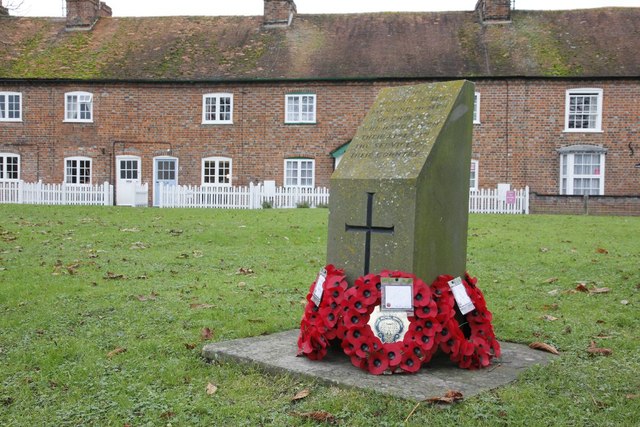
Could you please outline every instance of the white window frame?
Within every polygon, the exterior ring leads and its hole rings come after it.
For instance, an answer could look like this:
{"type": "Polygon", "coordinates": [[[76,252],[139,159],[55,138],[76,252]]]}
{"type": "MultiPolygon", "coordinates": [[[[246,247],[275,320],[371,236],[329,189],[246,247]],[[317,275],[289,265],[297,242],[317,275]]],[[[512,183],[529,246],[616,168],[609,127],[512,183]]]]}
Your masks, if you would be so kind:
{"type": "Polygon", "coordinates": [[[201,169],[202,183],[203,186],[232,186],[232,179],[233,165],[232,158],[226,157],[217,157],[209,157],[203,158],[201,163],[202,167],[201,169]],[[214,174],[206,175],[205,172],[207,170],[206,165],[207,162],[214,162],[214,174]],[[228,173],[225,175],[220,174],[221,170],[221,163],[228,162],[228,173]],[[213,178],[213,182],[206,182],[208,177],[213,178]]]}
{"type": "Polygon", "coordinates": [[[22,94],[19,92],[0,92],[0,121],[5,122],[22,122],[22,94]],[[12,103],[15,103],[15,100],[11,101],[10,102],[10,98],[17,97],[18,110],[11,110],[10,107],[12,103]],[[13,112],[14,116],[17,111],[17,117],[9,117],[13,112]]]}
{"type": "Polygon", "coordinates": [[[74,92],[69,92],[65,93],[65,122],[74,122],[89,123],[93,122],[93,94],[89,92],[76,91],[74,92]],[[80,117],[83,115],[88,115],[88,117],[80,117]]]}
{"type": "Polygon", "coordinates": [[[285,123],[290,124],[316,124],[317,98],[316,94],[310,93],[290,93],[285,96],[285,123]],[[311,111],[309,111],[310,105],[310,100],[312,100],[311,111]]]}
{"type": "Polygon", "coordinates": [[[470,167],[470,190],[478,191],[478,173],[479,161],[477,160],[471,160],[470,167]]]}
{"type": "Polygon", "coordinates": [[[21,157],[19,154],[9,153],[0,153],[0,182],[13,181],[19,181],[20,179],[21,167],[20,169],[21,161],[21,157]],[[9,171],[7,170],[8,164],[8,158],[17,158],[17,171],[10,171],[16,174],[16,178],[7,178],[9,171]]]}
{"type": "Polygon", "coordinates": [[[311,188],[315,187],[315,160],[308,158],[289,158],[284,160],[284,187],[290,187],[311,188]],[[311,176],[302,177],[302,168],[306,163],[310,164],[311,176]],[[295,172],[294,176],[289,172],[295,172]]]}
{"type": "Polygon", "coordinates": [[[233,93],[209,93],[203,95],[202,106],[202,124],[233,124],[233,93]],[[221,107],[229,107],[229,111],[221,111],[221,107]],[[229,104],[222,104],[223,99],[228,100],[229,104]],[[228,118],[221,118],[222,114],[228,114],[228,118]],[[213,106],[213,110],[208,107],[213,106]],[[214,118],[211,118],[212,114],[214,118]]]}
{"type": "MultiPolygon", "coordinates": [[[[602,132],[603,93],[603,89],[593,88],[578,88],[574,89],[567,89],[566,92],[565,119],[565,132],[579,132],[583,133],[594,132],[602,132]],[[576,106],[576,111],[572,112],[571,110],[572,98],[584,97],[586,95],[591,95],[597,97],[595,105],[596,111],[591,113],[584,113],[585,116],[588,115],[594,116],[593,127],[581,127],[579,128],[569,126],[577,121],[571,121],[570,116],[579,113],[576,106]]],[[[590,102],[590,105],[593,109],[593,105],[590,102]]]]}
{"type": "Polygon", "coordinates": [[[587,193],[590,195],[604,195],[605,183],[605,174],[606,152],[599,147],[590,148],[585,146],[582,150],[568,151],[560,151],[560,167],[559,194],[564,195],[582,195],[587,194],[581,190],[576,190],[575,185],[575,180],[580,179],[599,179],[598,185],[597,194],[587,193]],[[584,155],[599,156],[599,167],[595,173],[576,173],[576,167],[575,160],[578,155],[584,155]]]}
{"type": "Polygon", "coordinates": [[[64,183],[67,185],[81,186],[82,185],[92,185],[92,163],[93,163],[91,158],[83,156],[75,156],[73,157],[68,157],[64,159],[64,183]],[[82,175],[80,171],[87,168],[87,165],[81,165],[80,162],[88,162],[88,177],[88,182],[79,182],[81,178],[86,177],[87,175],[82,175]],[[69,166],[68,162],[76,162],[76,165],[72,166],[69,166]],[[74,178],[77,182],[72,182],[74,178]],[[72,173],[69,172],[73,169],[72,173]]]}
{"type": "Polygon", "coordinates": [[[475,92],[474,95],[474,101],[473,120],[473,124],[480,124],[480,106],[481,96],[480,92],[475,92]]]}

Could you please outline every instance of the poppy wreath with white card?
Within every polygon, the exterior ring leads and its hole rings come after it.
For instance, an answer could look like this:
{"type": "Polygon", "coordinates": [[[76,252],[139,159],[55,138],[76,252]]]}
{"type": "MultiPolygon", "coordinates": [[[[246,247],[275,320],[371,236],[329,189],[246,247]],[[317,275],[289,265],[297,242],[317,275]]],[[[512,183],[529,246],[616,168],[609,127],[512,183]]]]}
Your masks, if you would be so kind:
{"type": "Polygon", "coordinates": [[[449,356],[451,360],[457,363],[459,367],[467,369],[477,369],[490,365],[492,358],[500,356],[500,347],[491,324],[492,314],[487,308],[483,294],[477,286],[477,279],[466,274],[464,279],[460,283],[472,304],[468,312],[462,314],[459,305],[454,296],[451,283],[455,279],[450,276],[439,276],[431,286],[437,296],[439,307],[446,306],[455,308],[456,314],[444,323],[442,329],[436,338],[441,350],[449,356]]]}
{"type": "Polygon", "coordinates": [[[421,280],[412,274],[395,271],[383,271],[380,275],[370,274],[358,278],[353,286],[345,292],[344,307],[342,317],[345,333],[341,344],[344,351],[350,358],[353,365],[377,375],[385,373],[406,372],[416,372],[421,368],[422,364],[428,362],[437,348],[435,338],[440,328],[440,324],[437,320],[437,307],[429,287],[421,280]],[[387,278],[398,279],[410,279],[412,286],[410,300],[411,312],[400,310],[381,308],[383,289],[382,283],[387,278]]]}
{"type": "Polygon", "coordinates": [[[338,337],[338,326],[342,312],[344,295],[348,285],[343,270],[337,269],[332,265],[327,265],[311,285],[307,298],[307,302],[301,323],[298,341],[298,356],[305,356],[313,360],[321,360],[326,354],[330,341],[338,337]]]}

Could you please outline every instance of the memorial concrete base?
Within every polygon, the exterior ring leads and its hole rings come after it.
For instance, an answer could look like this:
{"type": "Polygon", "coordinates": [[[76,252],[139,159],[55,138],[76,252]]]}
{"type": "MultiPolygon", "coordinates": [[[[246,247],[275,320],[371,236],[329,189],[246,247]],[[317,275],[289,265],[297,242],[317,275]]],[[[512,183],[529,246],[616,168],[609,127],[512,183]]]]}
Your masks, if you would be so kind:
{"type": "Polygon", "coordinates": [[[303,357],[296,357],[298,330],[292,330],[265,336],[253,337],[209,344],[204,346],[202,353],[207,360],[216,361],[252,364],[267,372],[278,374],[283,373],[312,378],[331,385],[359,388],[400,398],[419,401],[432,397],[443,396],[449,389],[461,392],[465,398],[506,385],[516,380],[519,374],[531,366],[549,364],[556,356],[531,349],[525,345],[501,342],[502,356],[490,367],[478,370],[467,370],[458,368],[445,357],[435,357],[428,366],[413,374],[373,375],[352,365],[348,357],[338,349],[331,349],[322,361],[313,361],[303,357]]]}

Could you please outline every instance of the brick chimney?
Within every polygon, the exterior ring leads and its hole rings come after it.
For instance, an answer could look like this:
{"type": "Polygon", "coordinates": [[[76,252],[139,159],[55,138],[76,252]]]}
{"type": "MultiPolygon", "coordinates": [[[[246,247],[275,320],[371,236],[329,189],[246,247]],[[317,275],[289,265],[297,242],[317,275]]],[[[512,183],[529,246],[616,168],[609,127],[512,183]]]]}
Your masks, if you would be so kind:
{"type": "Polygon", "coordinates": [[[480,21],[483,23],[505,23],[511,21],[511,0],[478,0],[475,9],[479,13],[480,21]]]}
{"type": "Polygon", "coordinates": [[[2,0],[0,0],[0,16],[10,15],[9,14],[9,12],[7,8],[3,7],[2,2],[2,0]]]}
{"type": "Polygon", "coordinates": [[[294,16],[297,10],[294,0],[264,0],[264,26],[287,26],[291,25],[294,16]]]}
{"type": "Polygon", "coordinates": [[[107,4],[98,0],[66,0],[66,29],[69,31],[85,31],[90,30],[100,17],[108,17],[112,16],[112,10],[107,4]]]}

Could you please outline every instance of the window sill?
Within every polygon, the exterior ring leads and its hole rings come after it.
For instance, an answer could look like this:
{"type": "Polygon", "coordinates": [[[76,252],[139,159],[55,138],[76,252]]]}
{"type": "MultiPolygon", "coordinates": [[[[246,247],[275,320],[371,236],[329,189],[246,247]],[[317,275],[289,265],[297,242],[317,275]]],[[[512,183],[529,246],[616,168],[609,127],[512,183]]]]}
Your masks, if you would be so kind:
{"type": "Polygon", "coordinates": [[[0,123],[21,123],[22,121],[22,119],[0,119],[0,123]]]}
{"type": "Polygon", "coordinates": [[[81,123],[85,124],[89,123],[89,124],[93,123],[93,120],[63,120],[63,123],[81,123]]]}
{"type": "Polygon", "coordinates": [[[566,128],[562,131],[565,133],[603,133],[605,132],[601,129],[570,129],[566,128]]]}
{"type": "Polygon", "coordinates": [[[234,124],[233,121],[204,121],[200,124],[205,125],[232,125],[234,124]]]}
{"type": "Polygon", "coordinates": [[[284,122],[285,125],[315,125],[318,123],[316,122],[284,122]]]}

